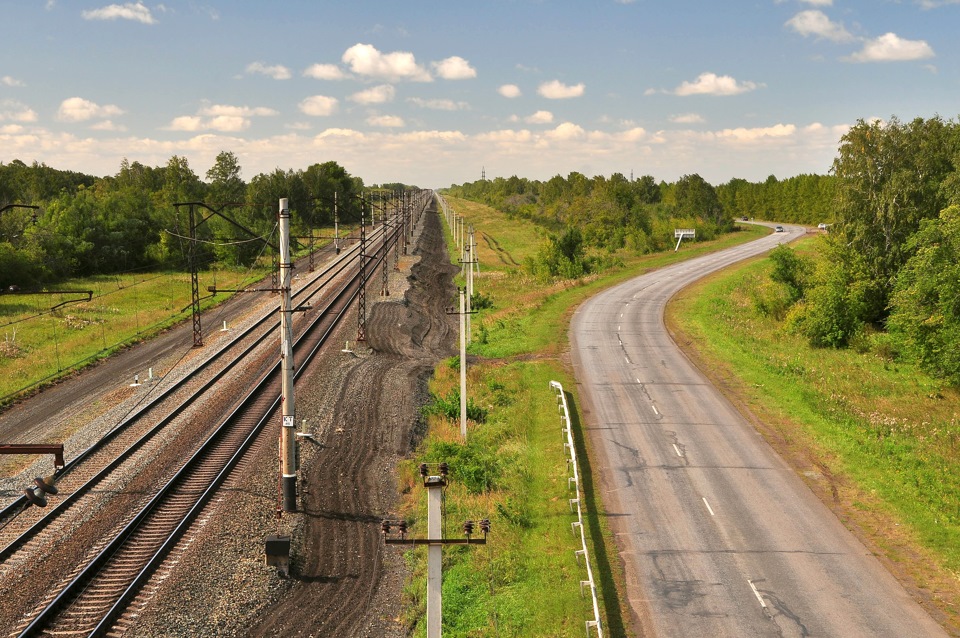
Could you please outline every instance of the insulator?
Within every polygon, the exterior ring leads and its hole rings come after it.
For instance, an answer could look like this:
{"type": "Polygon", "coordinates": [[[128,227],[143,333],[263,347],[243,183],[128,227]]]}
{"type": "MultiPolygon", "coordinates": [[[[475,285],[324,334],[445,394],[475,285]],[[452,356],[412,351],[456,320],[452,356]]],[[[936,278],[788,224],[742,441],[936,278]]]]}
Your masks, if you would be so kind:
{"type": "Polygon", "coordinates": [[[403,536],[407,533],[407,522],[404,520],[402,520],[398,522],[398,527],[400,535],[403,536]]]}
{"type": "Polygon", "coordinates": [[[425,463],[421,463],[419,467],[419,471],[421,476],[425,478],[426,477],[428,476],[428,471],[427,464],[425,463]]]}
{"type": "Polygon", "coordinates": [[[42,490],[38,488],[28,488],[24,490],[24,494],[30,503],[38,507],[46,507],[47,501],[42,490]]]}
{"type": "Polygon", "coordinates": [[[481,530],[484,535],[489,534],[491,525],[489,519],[482,519],[479,523],[481,530]]]}
{"type": "Polygon", "coordinates": [[[48,494],[54,495],[58,494],[58,490],[52,482],[52,476],[45,479],[41,477],[36,477],[34,482],[39,489],[48,494]]]}
{"type": "Polygon", "coordinates": [[[388,520],[383,520],[381,523],[381,530],[384,535],[386,535],[390,533],[391,527],[391,522],[388,520]]]}
{"type": "Polygon", "coordinates": [[[440,475],[444,477],[448,475],[448,464],[445,462],[441,462],[439,465],[439,469],[440,475]]]}
{"type": "Polygon", "coordinates": [[[472,535],[474,527],[474,521],[470,520],[466,520],[463,525],[463,529],[466,536],[468,537],[472,535]]]}

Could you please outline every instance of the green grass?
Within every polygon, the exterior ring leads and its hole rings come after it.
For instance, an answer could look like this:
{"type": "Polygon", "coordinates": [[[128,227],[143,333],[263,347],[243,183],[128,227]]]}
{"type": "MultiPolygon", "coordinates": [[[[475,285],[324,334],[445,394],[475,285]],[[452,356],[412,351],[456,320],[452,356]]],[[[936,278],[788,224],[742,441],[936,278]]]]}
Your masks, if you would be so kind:
{"type": "MultiPolygon", "coordinates": [[[[882,339],[864,337],[856,350],[812,349],[803,338],[788,333],[777,321],[756,311],[755,299],[769,286],[770,261],[763,258],[720,274],[682,292],[669,308],[670,322],[696,343],[700,358],[764,421],[774,426],[787,445],[798,446],[838,479],[840,517],[854,516],[853,522],[892,560],[935,600],[957,628],[956,594],[960,593],[956,576],[960,568],[960,392],[910,365],[891,358],[880,346],[882,339]],[[945,597],[939,590],[952,587],[952,594],[945,597]]],[[[809,241],[799,249],[812,252],[816,245],[809,241]]]]}
{"type": "MultiPolygon", "coordinates": [[[[590,475],[589,442],[582,437],[573,377],[563,362],[570,316],[579,303],[602,289],[652,269],[754,238],[768,231],[752,227],[716,241],[684,245],[680,252],[640,256],[623,253],[605,256],[623,264],[578,282],[537,283],[522,268],[525,259],[535,254],[545,235],[528,221],[512,219],[488,207],[450,197],[449,202],[476,230],[481,273],[475,280],[475,291],[489,297],[494,305],[473,315],[473,340],[469,348],[468,395],[488,411],[484,424],[470,423],[467,445],[460,443],[459,420],[431,414],[427,436],[414,460],[402,468],[400,479],[404,494],[403,514],[411,523],[412,536],[425,527],[425,495],[415,468],[420,462],[448,462],[451,474],[445,498],[449,535],[459,535],[463,519],[489,517],[493,524],[488,546],[444,550],[444,636],[492,636],[543,637],[582,636],[593,609],[589,597],[581,597],[580,582],[586,578],[585,568],[576,561],[574,551],[580,549],[579,538],[573,534],[568,473],[554,391],[547,386],[550,380],[560,381],[567,391],[583,478],[585,523],[606,636],[627,636],[619,559],[590,475]]],[[[406,621],[416,636],[424,636],[426,551],[407,552],[413,575],[406,588],[406,621]]],[[[436,368],[431,388],[437,397],[449,398],[460,383],[456,366],[446,361],[436,368]]],[[[448,247],[453,260],[459,259],[454,238],[448,234],[448,247]]]]}
{"type": "MultiPolygon", "coordinates": [[[[63,282],[55,290],[89,290],[94,294],[88,303],[84,294],[0,295],[0,328],[3,334],[0,343],[0,404],[10,401],[21,392],[48,382],[190,317],[191,292],[189,272],[156,272],[114,276],[100,276],[63,282]],[[57,304],[76,299],[83,300],[51,310],[57,304]]],[[[227,298],[223,293],[212,299],[205,289],[211,284],[225,289],[239,287],[264,274],[253,275],[248,271],[217,270],[199,273],[202,307],[206,308],[227,298]]]]}
{"type": "MultiPolygon", "coordinates": [[[[445,497],[447,536],[460,536],[463,520],[489,518],[492,526],[487,546],[446,548],[443,602],[445,636],[582,636],[585,619],[593,616],[590,600],[580,596],[579,581],[587,577],[573,552],[580,547],[571,525],[575,518],[568,505],[575,492],[568,487],[566,461],[555,395],[547,384],[556,379],[569,388],[574,384],[556,360],[534,362],[484,363],[468,369],[468,387],[478,402],[490,411],[485,424],[470,423],[467,445],[460,444],[459,420],[431,416],[429,436],[416,459],[401,470],[407,498],[405,516],[412,521],[411,534],[420,534],[426,517],[424,495],[415,468],[419,462],[450,464],[450,475],[445,497]]],[[[415,623],[424,612],[425,550],[408,553],[415,575],[407,587],[409,623],[415,623]]],[[[459,382],[458,371],[441,364],[432,383],[432,391],[441,397],[454,390],[459,382]]],[[[615,593],[607,614],[622,629],[615,593]]],[[[413,635],[425,635],[423,623],[413,635]]],[[[597,529],[596,513],[591,528],[597,529]]]]}

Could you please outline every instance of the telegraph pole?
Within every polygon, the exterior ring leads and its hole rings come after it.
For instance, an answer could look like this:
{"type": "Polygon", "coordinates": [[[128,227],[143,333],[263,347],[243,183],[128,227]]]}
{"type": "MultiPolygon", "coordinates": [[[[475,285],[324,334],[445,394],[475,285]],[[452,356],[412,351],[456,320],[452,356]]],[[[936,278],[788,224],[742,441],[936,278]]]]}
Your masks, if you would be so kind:
{"type": "Polygon", "coordinates": [[[458,288],[459,296],[459,312],[452,309],[447,309],[447,314],[459,314],[460,324],[459,328],[460,332],[460,427],[462,440],[466,443],[467,435],[467,429],[466,425],[467,417],[466,380],[466,319],[468,312],[465,306],[465,288],[458,288]]]}
{"type": "Polygon", "coordinates": [[[286,512],[297,512],[295,411],[294,398],[294,373],[292,317],[291,278],[293,265],[290,254],[290,214],[287,198],[281,198],[279,202],[280,277],[281,306],[280,310],[281,368],[282,380],[281,403],[282,420],[280,445],[281,456],[282,509],[286,512]]]}
{"type": "Polygon", "coordinates": [[[473,269],[474,257],[472,253],[470,243],[466,243],[464,250],[464,257],[463,264],[465,268],[466,284],[466,302],[464,311],[466,315],[466,340],[468,343],[472,341],[471,317],[472,311],[471,307],[473,292],[473,269]]]}

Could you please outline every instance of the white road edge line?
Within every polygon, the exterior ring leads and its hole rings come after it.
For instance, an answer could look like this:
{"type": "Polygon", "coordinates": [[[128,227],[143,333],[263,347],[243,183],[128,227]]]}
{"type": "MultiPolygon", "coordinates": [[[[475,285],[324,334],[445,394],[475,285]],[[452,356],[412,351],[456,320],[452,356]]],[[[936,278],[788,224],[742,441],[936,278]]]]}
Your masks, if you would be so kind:
{"type": "Polygon", "coordinates": [[[767,606],[761,595],[756,587],[752,581],[752,580],[748,579],[749,584],[760,604],[763,609],[767,609],[767,606]]]}
{"type": "Polygon", "coordinates": [[[711,516],[715,516],[715,514],[705,497],[701,497],[705,505],[711,516]]]}

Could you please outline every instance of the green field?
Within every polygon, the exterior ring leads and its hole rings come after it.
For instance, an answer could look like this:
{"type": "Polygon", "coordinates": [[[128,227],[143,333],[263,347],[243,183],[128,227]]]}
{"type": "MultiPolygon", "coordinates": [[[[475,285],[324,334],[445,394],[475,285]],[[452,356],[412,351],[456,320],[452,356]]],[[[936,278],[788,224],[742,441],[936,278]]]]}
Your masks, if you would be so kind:
{"type": "MultiPolygon", "coordinates": [[[[149,336],[190,317],[191,293],[190,274],[181,272],[154,272],[150,273],[101,276],[64,282],[53,290],[91,291],[92,297],[88,302],[86,294],[1,295],[0,300],[0,325],[4,334],[0,347],[0,406],[19,395],[149,336]]],[[[206,288],[215,285],[220,288],[239,288],[261,278],[265,273],[246,270],[213,270],[199,273],[203,309],[227,299],[223,293],[211,298],[206,288]]]]}
{"type": "MultiPolygon", "coordinates": [[[[578,304],[600,290],[645,271],[758,237],[765,229],[750,228],[713,242],[686,244],[679,252],[644,256],[623,253],[612,256],[623,264],[578,281],[564,281],[546,285],[536,282],[521,265],[536,252],[543,237],[537,226],[475,203],[449,197],[448,201],[476,230],[481,274],[475,277],[475,292],[489,298],[493,306],[474,314],[467,387],[469,400],[488,413],[483,423],[470,421],[467,445],[461,443],[455,396],[459,383],[458,358],[443,363],[436,369],[431,388],[439,404],[456,404],[451,416],[430,414],[428,433],[416,457],[402,468],[400,479],[404,494],[403,514],[411,524],[411,535],[426,527],[425,494],[415,468],[422,462],[448,462],[451,475],[445,498],[449,536],[457,535],[464,519],[489,518],[493,524],[488,546],[444,550],[444,636],[583,637],[587,618],[592,618],[591,598],[581,596],[580,581],[586,578],[585,567],[574,558],[580,542],[570,526],[575,519],[568,502],[576,494],[568,487],[566,458],[554,391],[547,386],[551,379],[561,382],[568,394],[583,477],[585,522],[606,636],[626,636],[617,556],[592,484],[587,447],[577,418],[574,380],[564,360],[568,349],[567,330],[570,316],[578,304]]],[[[414,575],[406,590],[407,623],[416,626],[414,636],[424,636],[426,552],[419,550],[407,553],[414,575]]],[[[453,262],[458,260],[456,244],[448,234],[448,245],[453,262]]]]}
{"type": "MultiPolygon", "coordinates": [[[[689,343],[701,368],[711,373],[728,395],[754,415],[767,439],[807,477],[812,488],[820,492],[844,523],[871,545],[906,585],[956,635],[960,635],[957,607],[960,598],[960,395],[957,389],[889,356],[880,338],[865,336],[854,349],[812,349],[803,338],[786,332],[776,320],[756,310],[771,293],[770,260],[759,259],[723,272],[681,292],[668,309],[668,322],[679,334],[678,342],[689,343]]],[[[814,255],[816,240],[804,240],[796,249],[814,255]]]]}

